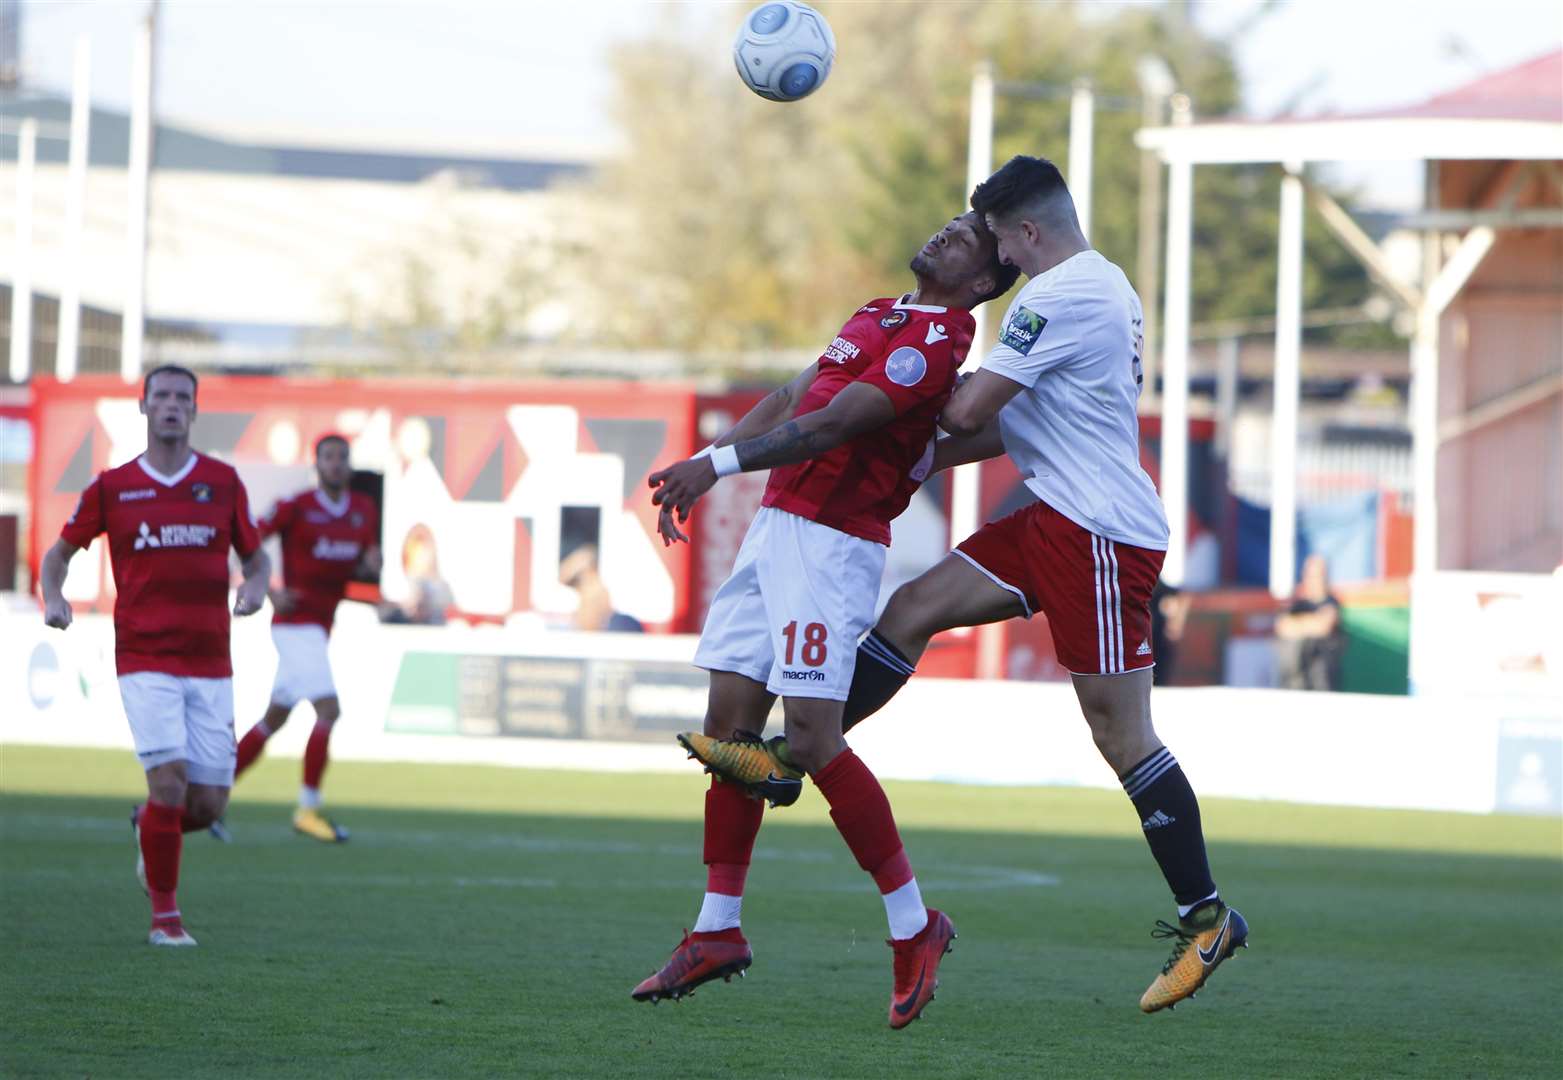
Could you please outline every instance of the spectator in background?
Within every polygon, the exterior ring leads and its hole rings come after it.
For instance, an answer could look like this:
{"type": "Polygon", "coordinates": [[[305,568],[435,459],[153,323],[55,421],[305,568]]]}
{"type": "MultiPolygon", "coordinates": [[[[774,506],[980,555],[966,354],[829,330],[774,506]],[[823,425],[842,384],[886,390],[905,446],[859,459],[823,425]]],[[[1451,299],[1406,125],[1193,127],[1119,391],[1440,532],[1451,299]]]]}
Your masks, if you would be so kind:
{"type": "Polygon", "coordinates": [[[1159,578],[1151,597],[1151,625],[1152,647],[1156,662],[1153,672],[1153,686],[1171,685],[1175,674],[1177,657],[1192,601],[1191,595],[1159,578]]]}
{"type": "Polygon", "coordinates": [[[1289,607],[1276,621],[1281,687],[1291,689],[1334,690],[1339,688],[1340,662],[1344,649],[1339,601],[1330,593],[1327,562],[1322,555],[1314,554],[1306,559],[1289,607]]]}
{"type": "Polygon", "coordinates": [[[577,630],[640,633],[645,629],[640,621],[631,616],[614,610],[611,596],[600,574],[597,547],[592,544],[583,544],[561,560],[559,572],[560,582],[577,591],[580,603],[572,619],[572,626],[577,630]]]}
{"type": "Polygon", "coordinates": [[[430,528],[420,523],[410,529],[402,545],[402,564],[410,592],[409,596],[399,603],[384,602],[379,609],[381,621],[386,623],[443,625],[454,602],[452,590],[440,575],[434,537],[430,528]]]}

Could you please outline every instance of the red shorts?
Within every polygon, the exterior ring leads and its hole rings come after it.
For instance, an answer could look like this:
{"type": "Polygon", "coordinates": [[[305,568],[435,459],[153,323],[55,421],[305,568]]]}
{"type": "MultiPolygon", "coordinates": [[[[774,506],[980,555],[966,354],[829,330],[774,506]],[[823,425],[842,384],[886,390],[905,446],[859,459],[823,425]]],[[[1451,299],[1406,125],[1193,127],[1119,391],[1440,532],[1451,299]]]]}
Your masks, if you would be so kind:
{"type": "Polygon", "coordinates": [[[956,553],[1023,602],[1028,618],[1039,610],[1047,616],[1059,662],[1074,674],[1116,674],[1153,666],[1149,604],[1166,553],[1122,544],[1092,533],[1040,501],[986,525],[956,547],[956,553]]]}

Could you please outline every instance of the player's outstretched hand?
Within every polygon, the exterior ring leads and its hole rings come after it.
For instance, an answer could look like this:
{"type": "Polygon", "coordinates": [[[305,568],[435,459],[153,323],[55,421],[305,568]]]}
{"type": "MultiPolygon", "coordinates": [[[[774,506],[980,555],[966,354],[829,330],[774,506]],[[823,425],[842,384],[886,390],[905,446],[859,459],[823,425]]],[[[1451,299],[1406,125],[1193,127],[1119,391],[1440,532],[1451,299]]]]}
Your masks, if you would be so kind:
{"type": "Polygon", "coordinates": [[[70,603],[62,598],[58,601],[45,601],[44,624],[49,627],[63,630],[69,627],[73,620],[73,611],[70,603]]]}
{"type": "Polygon", "coordinates": [[[260,610],[266,597],[266,592],[264,581],[246,581],[240,584],[236,592],[233,614],[237,616],[245,616],[253,614],[260,610]]]}
{"type": "Polygon", "coordinates": [[[664,505],[658,515],[658,530],[664,541],[665,548],[677,542],[689,542],[689,537],[679,529],[674,519],[674,515],[670,505],[664,505]]]}
{"type": "Polygon", "coordinates": [[[695,502],[715,483],[717,476],[711,459],[707,456],[686,459],[648,476],[648,485],[654,489],[652,504],[673,510],[680,524],[686,521],[695,502]]]}

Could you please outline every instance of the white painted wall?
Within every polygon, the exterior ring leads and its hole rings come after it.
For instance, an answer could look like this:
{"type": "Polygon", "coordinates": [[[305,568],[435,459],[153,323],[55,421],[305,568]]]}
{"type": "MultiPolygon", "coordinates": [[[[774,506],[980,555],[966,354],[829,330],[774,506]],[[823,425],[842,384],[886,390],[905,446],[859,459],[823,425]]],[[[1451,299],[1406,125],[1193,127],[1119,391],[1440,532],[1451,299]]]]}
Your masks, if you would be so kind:
{"type": "MultiPolygon", "coordinates": [[[[1501,698],[1461,695],[1409,698],[1226,688],[1168,688],[1155,690],[1156,725],[1200,794],[1309,803],[1482,812],[1505,807],[1548,812],[1557,798],[1557,758],[1563,757],[1563,706],[1556,697],[1501,698]]],[[[691,767],[677,745],[386,733],[383,722],[401,655],[407,649],[542,656],[600,656],[687,661],[694,638],[528,633],[495,629],[380,627],[366,611],[348,606],[331,650],[345,715],[332,740],[336,758],[617,770],[681,771],[691,767]]],[[[1096,753],[1068,684],[918,679],[883,712],[852,733],[851,742],[879,776],[889,779],[1117,788],[1117,779],[1096,753]]],[[[130,748],[112,669],[112,628],[106,616],[82,616],[66,635],[46,630],[35,615],[6,615],[0,621],[7,647],[0,656],[0,742],[130,748]],[[40,647],[53,649],[55,664],[39,664],[34,655],[40,647]]],[[[235,694],[240,730],[262,715],[275,664],[265,614],[234,624],[235,694]]],[[[294,722],[276,738],[274,751],[299,753],[310,725],[294,722]]]]}

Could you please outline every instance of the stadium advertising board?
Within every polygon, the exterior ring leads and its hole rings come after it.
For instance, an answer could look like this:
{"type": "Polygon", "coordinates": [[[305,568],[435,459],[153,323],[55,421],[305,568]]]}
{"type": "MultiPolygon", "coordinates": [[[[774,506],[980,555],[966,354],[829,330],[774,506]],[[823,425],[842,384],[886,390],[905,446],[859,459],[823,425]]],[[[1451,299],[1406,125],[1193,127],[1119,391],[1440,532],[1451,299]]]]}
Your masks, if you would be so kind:
{"type": "MultiPolygon", "coordinates": [[[[342,759],[472,763],[581,769],[684,772],[690,766],[670,735],[701,725],[705,675],[689,666],[693,637],[521,632],[496,628],[381,626],[363,605],[346,605],[330,649],[344,716],[333,737],[333,756],[342,759]]],[[[1155,690],[1157,726],[1202,794],[1250,799],[1473,812],[1563,813],[1563,728],[1555,698],[1493,700],[1465,695],[1403,697],[1357,694],[1321,694],[1259,689],[1174,687],[1155,690]]],[[[850,738],[855,750],[884,778],[987,784],[1120,787],[1096,750],[1068,684],[921,677],[850,738]]],[[[0,660],[0,742],[124,747],[127,768],[135,768],[114,676],[112,626],[107,615],[83,615],[66,634],[46,629],[35,613],[0,615],[7,648],[0,660]]],[[[264,713],[276,664],[266,614],[234,622],[235,702],[241,726],[264,713]]],[[[297,753],[310,727],[297,722],[276,735],[267,753],[297,753]]]]}

